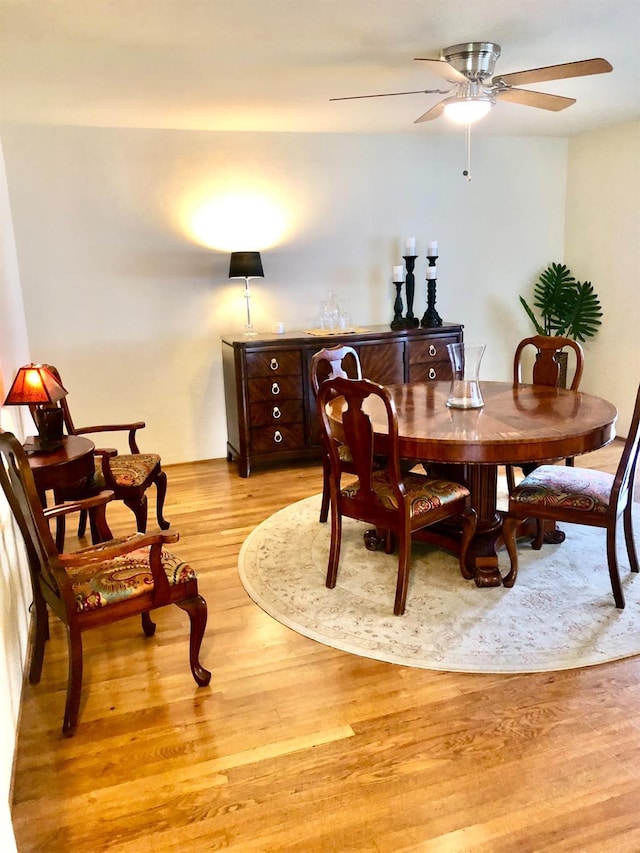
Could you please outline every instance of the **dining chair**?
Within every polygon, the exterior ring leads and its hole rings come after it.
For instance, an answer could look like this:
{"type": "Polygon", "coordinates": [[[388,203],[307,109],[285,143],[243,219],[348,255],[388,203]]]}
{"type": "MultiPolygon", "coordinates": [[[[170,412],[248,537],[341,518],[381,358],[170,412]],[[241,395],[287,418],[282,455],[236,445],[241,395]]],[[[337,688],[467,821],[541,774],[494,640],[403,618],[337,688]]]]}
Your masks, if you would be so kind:
{"type": "MultiPolygon", "coordinates": [[[[63,397],[58,404],[63,411],[64,425],[69,435],[86,435],[98,433],[128,432],[129,454],[121,454],[113,448],[96,448],[94,481],[89,488],[84,490],[86,494],[106,489],[113,491],[115,500],[120,500],[134,513],[137,531],[145,533],[147,526],[147,491],[154,484],[156,488],[156,516],[159,527],[165,531],[171,524],[164,518],[163,511],[167,488],[167,477],[161,466],[161,458],[158,454],[141,452],[137,443],[136,432],[145,427],[144,421],[122,424],[110,424],[76,427],[72,418],[67,397],[63,397]]],[[[86,529],[87,514],[82,512],[79,520],[78,535],[82,537],[86,529]]],[[[60,492],[60,499],[82,497],[82,489],[67,493],[60,492]]],[[[59,371],[51,364],[46,366],[62,384],[59,371]]]]}
{"type": "MultiPolygon", "coordinates": [[[[529,377],[532,384],[557,387],[566,384],[568,357],[567,348],[574,352],[575,368],[569,390],[578,390],[584,367],[584,354],[582,346],[576,341],[566,337],[556,336],[535,335],[521,340],[514,353],[513,376],[514,384],[523,383],[523,364],[531,354],[534,358],[529,377]]],[[[506,465],[507,486],[510,493],[515,487],[515,474],[513,465],[506,465]]],[[[520,465],[525,475],[531,472],[538,463],[531,462],[520,465]]],[[[570,466],[574,464],[572,458],[567,458],[564,463],[570,466]]]]}
{"type": "MultiPolygon", "coordinates": [[[[312,356],[310,364],[310,374],[312,390],[316,399],[320,385],[324,380],[339,378],[362,379],[361,365],[357,351],[352,347],[339,345],[329,348],[323,348],[312,356]]],[[[330,495],[330,467],[329,452],[321,430],[322,445],[323,489],[319,521],[324,524],[328,518],[330,495]]],[[[348,473],[354,473],[354,468],[348,450],[344,445],[340,445],[339,452],[343,470],[348,473]]]]}
{"type": "Polygon", "coordinates": [[[400,463],[397,412],[387,388],[365,379],[355,380],[340,377],[322,382],[318,391],[318,409],[330,463],[330,478],[331,536],[326,584],[329,589],[336,586],[340,556],[343,516],[374,524],[378,528],[389,532],[387,553],[391,553],[397,539],[399,551],[394,615],[402,615],[405,610],[408,585],[412,533],[443,519],[458,516],[462,519],[463,531],[459,555],[461,572],[468,580],[472,577],[465,565],[467,550],[475,531],[477,520],[475,511],[469,508],[470,494],[467,488],[457,483],[410,472],[403,473],[400,463]],[[364,404],[379,406],[386,416],[387,436],[376,444],[372,423],[364,404]],[[341,482],[344,471],[341,454],[343,444],[349,452],[357,480],[347,483],[341,482]],[[345,400],[341,426],[327,415],[327,404],[338,396],[345,400]],[[376,467],[375,460],[378,450],[383,452],[384,466],[376,467]]]}
{"type": "Polygon", "coordinates": [[[190,622],[189,660],[193,677],[199,686],[208,685],[212,674],[200,664],[199,653],[207,622],[207,604],[199,593],[196,573],[190,566],[164,547],[178,540],[178,533],[138,533],[118,539],[108,538],[105,542],[70,553],[58,552],[47,521],[72,512],[92,510],[101,516],[101,529],[106,527],[105,506],[113,497],[113,492],[105,491],[88,498],[44,509],[38,497],[33,476],[24,449],[12,433],[0,430],[0,483],[24,540],[31,578],[35,626],[29,676],[30,684],[38,683],[41,676],[46,642],[49,638],[49,608],[66,627],[69,663],[66,701],[62,731],[64,736],[72,736],[77,729],[82,686],[83,666],[82,633],[88,629],[109,624],[136,615],[141,615],[143,632],[148,637],[153,635],[156,627],[149,612],[168,604],[175,604],[187,612],[190,622]]]}
{"type": "MultiPolygon", "coordinates": [[[[606,529],[606,548],[608,568],[616,607],[623,610],[625,602],[619,574],[616,547],[617,520],[622,516],[627,552],[632,573],[640,570],[633,536],[632,521],[633,491],[640,444],[640,390],[639,386],[630,428],[615,475],[591,469],[553,465],[541,465],[523,479],[510,495],[508,509],[502,525],[504,540],[510,559],[510,570],[503,580],[504,587],[512,587],[516,580],[518,569],[517,534],[521,523],[528,518],[556,520],[606,529]]],[[[531,547],[540,548],[537,536],[531,547]]]]}

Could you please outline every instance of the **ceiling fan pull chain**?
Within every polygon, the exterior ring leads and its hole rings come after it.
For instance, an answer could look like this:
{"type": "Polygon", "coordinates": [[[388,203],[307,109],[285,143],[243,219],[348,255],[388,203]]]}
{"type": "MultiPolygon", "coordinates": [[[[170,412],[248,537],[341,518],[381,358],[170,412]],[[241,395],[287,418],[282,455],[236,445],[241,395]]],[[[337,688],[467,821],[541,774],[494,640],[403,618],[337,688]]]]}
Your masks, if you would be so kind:
{"type": "Polygon", "coordinates": [[[465,128],[465,138],[466,160],[466,169],[463,170],[463,174],[468,182],[472,181],[471,180],[471,167],[470,163],[471,151],[471,125],[467,124],[465,128]]]}

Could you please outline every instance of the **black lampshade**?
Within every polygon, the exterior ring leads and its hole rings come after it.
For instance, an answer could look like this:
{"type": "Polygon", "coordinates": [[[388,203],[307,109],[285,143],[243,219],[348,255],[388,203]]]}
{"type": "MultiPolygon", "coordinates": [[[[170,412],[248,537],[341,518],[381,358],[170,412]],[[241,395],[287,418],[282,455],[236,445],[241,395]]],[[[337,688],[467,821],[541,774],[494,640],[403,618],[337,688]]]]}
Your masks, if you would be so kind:
{"type": "Polygon", "coordinates": [[[231,252],[230,259],[229,278],[234,278],[239,277],[243,278],[264,277],[263,269],[260,254],[260,252],[231,252]]]}

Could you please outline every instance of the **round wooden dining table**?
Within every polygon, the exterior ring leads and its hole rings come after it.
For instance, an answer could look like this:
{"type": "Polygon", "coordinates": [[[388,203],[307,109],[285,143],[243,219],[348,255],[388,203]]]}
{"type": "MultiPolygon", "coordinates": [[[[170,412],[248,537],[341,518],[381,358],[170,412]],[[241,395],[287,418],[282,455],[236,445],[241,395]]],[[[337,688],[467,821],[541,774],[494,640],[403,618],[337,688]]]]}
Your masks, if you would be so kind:
{"type": "MultiPolygon", "coordinates": [[[[450,389],[450,382],[414,383],[387,386],[395,404],[398,420],[400,453],[403,458],[423,461],[434,474],[465,484],[471,493],[471,504],[478,516],[477,531],[468,552],[467,567],[478,586],[501,586],[497,552],[500,546],[502,517],[497,508],[497,480],[499,465],[549,461],[576,456],[606,446],[615,436],[616,408],[605,400],[585,393],[546,386],[484,381],[480,383],[484,406],[477,409],[453,409],[446,405],[450,389]]],[[[432,542],[457,553],[459,549],[459,530],[449,522],[419,531],[416,538],[432,542]]],[[[376,434],[376,452],[385,451],[386,416],[373,399],[365,405],[376,434]]],[[[340,422],[345,400],[339,397],[328,404],[330,418],[340,422]]]]}

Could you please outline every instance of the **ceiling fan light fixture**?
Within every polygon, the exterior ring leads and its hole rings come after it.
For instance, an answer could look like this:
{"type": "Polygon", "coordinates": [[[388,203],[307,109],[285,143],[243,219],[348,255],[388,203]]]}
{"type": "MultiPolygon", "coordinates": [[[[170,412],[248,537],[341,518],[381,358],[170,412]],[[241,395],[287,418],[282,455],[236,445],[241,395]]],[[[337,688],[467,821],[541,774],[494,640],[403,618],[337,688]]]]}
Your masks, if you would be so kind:
{"type": "Polygon", "coordinates": [[[446,117],[455,122],[461,124],[470,124],[475,122],[487,115],[493,104],[492,98],[488,96],[483,96],[479,97],[457,98],[447,99],[444,106],[444,113],[446,117]]]}

